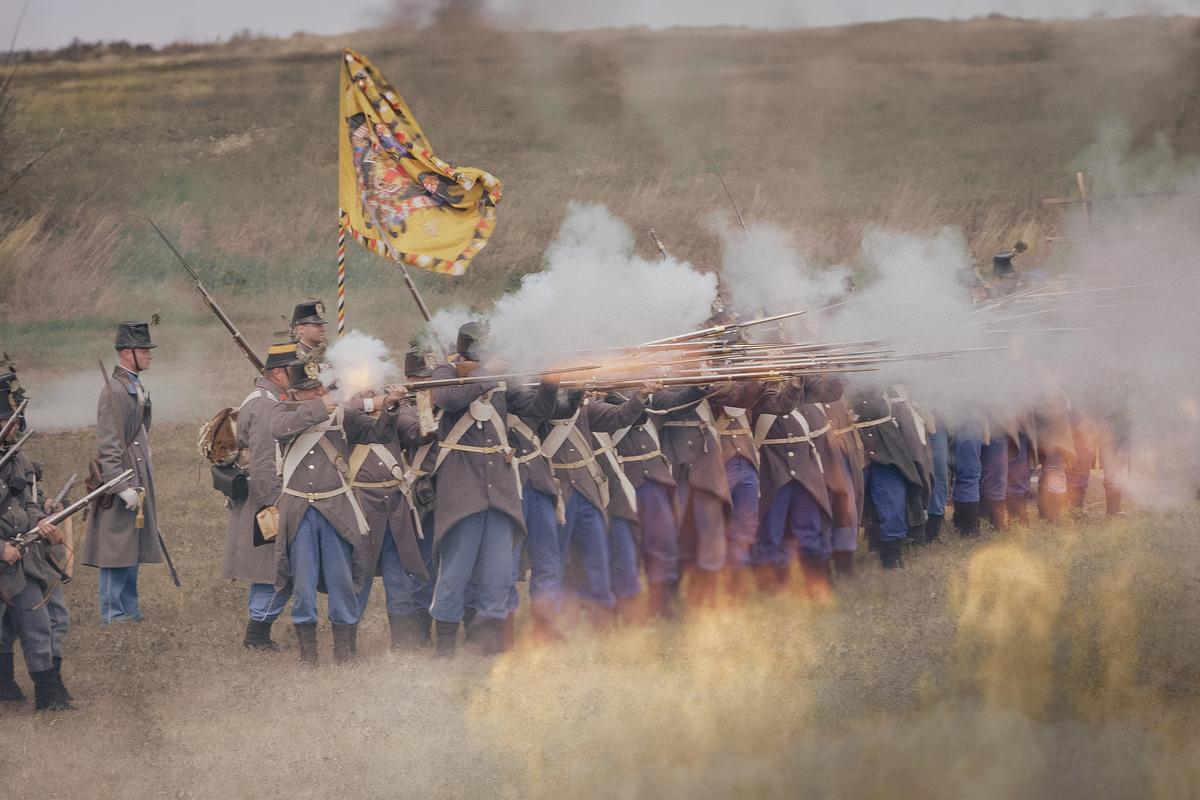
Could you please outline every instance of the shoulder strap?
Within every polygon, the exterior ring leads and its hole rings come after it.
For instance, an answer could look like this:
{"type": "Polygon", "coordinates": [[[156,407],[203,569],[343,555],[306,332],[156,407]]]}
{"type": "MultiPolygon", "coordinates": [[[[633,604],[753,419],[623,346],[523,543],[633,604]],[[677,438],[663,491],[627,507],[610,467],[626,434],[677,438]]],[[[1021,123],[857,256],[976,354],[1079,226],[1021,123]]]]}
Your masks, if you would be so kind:
{"type": "Polygon", "coordinates": [[[239,411],[252,401],[263,396],[263,391],[260,389],[256,389],[247,395],[238,408],[239,411]]]}
{"type": "Polygon", "coordinates": [[[777,415],[771,414],[761,414],[756,421],[754,429],[754,439],[756,446],[762,447],[762,442],[766,439],[770,429],[773,425],[777,418],[777,415]]]}
{"type": "MultiPolygon", "coordinates": [[[[542,441],[541,448],[543,455],[552,460],[570,434],[575,428],[575,424],[582,409],[582,404],[568,420],[552,420],[553,431],[542,441]]],[[[590,451],[590,447],[585,448],[590,451]]]]}
{"type": "MultiPolygon", "coordinates": [[[[440,448],[436,458],[434,469],[436,471],[447,458],[452,447],[458,444],[475,420],[468,412],[464,411],[449,432],[441,441],[444,446],[440,448]]],[[[422,457],[429,451],[425,449],[424,453],[417,453],[422,457]]],[[[417,464],[422,463],[415,460],[417,464]]]]}

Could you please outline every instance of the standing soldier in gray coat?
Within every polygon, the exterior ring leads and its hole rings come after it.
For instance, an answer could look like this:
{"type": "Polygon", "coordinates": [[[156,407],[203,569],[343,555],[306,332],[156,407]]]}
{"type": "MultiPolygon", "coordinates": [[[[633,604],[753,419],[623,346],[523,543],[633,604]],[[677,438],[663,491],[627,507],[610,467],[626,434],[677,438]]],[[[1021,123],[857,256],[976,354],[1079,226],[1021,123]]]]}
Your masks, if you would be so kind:
{"type": "MultiPolygon", "coordinates": [[[[67,710],[73,708],[54,659],[54,638],[48,600],[61,584],[61,573],[51,562],[47,544],[61,544],[62,538],[59,529],[48,521],[36,498],[34,465],[23,451],[17,451],[0,469],[0,613],[5,627],[20,640],[27,668],[35,686],[35,707],[39,710],[67,710]],[[37,526],[45,540],[33,543],[24,555],[8,541],[37,526]]],[[[15,681],[12,649],[0,661],[0,700],[24,700],[24,695],[15,681]]],[[[0,387],[0,401],[3,405],[0,421],[10,419],[20,399],[20,388],[13,377],[0,387]]],[[[0,442],[0,456],[5,455],[18,431],[14,430],[8,441],[0,442]]]]}
{"type": "Polygon", "coordinates": [[[328,613],[333,632],[335,662],[347,662],[355,656],[360,593],[374,568],[368,524],[350,484],[348,461],[351,444],[385,442],[396,438],[397,411],[406,391],[401,387],[387,387],[386,396],[361,400],[366,407],[378,401],[384,409],[377,420],[365,411],[338,404],[327,394],[318,377],[318,365],[309,363],[289,367],[289,402],[274,405],[269,420],[271,434],[283,447],[282,490],[276,503],[278,518],[276,550],[278,556],[277,589],[292,592],[292,618],[303,664],[317,664],[317,593],[322,587],[328,595],[328,613]]]}
{"type": "Polygon", "coordinates": [[[272,408],[285,399],[288,386],[288,367],[299,363],[296,343],[290,342],[270,346],[264,365],[263,374],[256,379],[253,391],[244,399],[237,413],[237,446],[244,454],[248,468],[246,500],[239,502],[230,500],[230,515],[223,565],[223,578],[249,582],[248,621],[243,643],[246,648],[258,650],[277,650],[270,636],[272,624],[286,606],[290,593],[275,588],[277,561],[274,547],[255,543],[256,515],[265,508],[274,505],[282,488],[277,463],[279,451],[269,425],[272,408]]]}
{"type": "Polygon", "coordinates": [[[150,367],[153,357],[149,325],[144,322],[121,322],[118,327],[115,345],[119,362],[100,395],[97,414],[98,481],[108,482],[127,469],[134,469],[135,475],[93,506],[80,559],[84,565],[100,568],[100,613],[102,625],[141,619],[137,585],[139,565],[143,563],[161,563],[163,556],[157,518],[148,432],[151,425],[151,402],[139,375],[150,367]]]}
{"type": "Polygon", "coordinates": [[[327,321],[322,317],[325,309],[323,302],[306,302],[295,305],[293,312],[290,327],[293,338],[297,345],[298,355],[303,358],[326,344],[326,329],[327,321]]]}

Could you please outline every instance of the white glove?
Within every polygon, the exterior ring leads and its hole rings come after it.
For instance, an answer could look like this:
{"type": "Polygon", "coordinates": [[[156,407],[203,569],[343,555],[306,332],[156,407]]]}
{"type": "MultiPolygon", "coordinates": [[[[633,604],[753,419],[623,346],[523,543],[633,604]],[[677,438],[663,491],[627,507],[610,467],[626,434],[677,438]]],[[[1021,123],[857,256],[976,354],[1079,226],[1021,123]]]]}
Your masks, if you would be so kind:
{"type": "Polygon", "coordinates": [[[138,494],[136,490],[132,488],[127,488],[120,491],[118,495],[124,502],[128,511],[136,511],[138,506],[138,494]]]}

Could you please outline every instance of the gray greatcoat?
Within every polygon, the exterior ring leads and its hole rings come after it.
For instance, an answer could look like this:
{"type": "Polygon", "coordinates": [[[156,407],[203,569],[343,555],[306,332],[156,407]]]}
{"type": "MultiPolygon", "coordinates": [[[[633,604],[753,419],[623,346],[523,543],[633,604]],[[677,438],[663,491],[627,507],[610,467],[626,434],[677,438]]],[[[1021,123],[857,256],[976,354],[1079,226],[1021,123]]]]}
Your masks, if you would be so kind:
{"type": "Polygon", "coordinates": [[[387,461],[373,450],[377,447],[385,448],[397,465],[397,469],[403,471],[407,464],[407,452],[427,439],[420,433],[420,422],[417,410],[411,406],[402,406],[397,413],[397,437],[390,442],[375,445],[359,444],[351,454],[351,462],[356,461],[355,452],[359,448],[369,448],[357,472],[352,475],[352,483],[370,530],[371,563],[377,565],[389,530],[395,544],[403,567],[410,575],[428,581],[429,577],[418,546],[418,531],[412,505],[398,482],[404,479],[393,472],[387,461]]]}
{"type": "Polygon", "coordinates": [[[266,584],[275,583],[277,560],[274,545],[254,546],[255,515],[265,507],[275,504],[282,487],[276,464],[277,443],[271,432],[269,421],[272,408],[284,399],[283,392],[265,377],[259,377],[254,384],[256,395],[243,403],[237,414],[237,446],[248,455],[248,494],[246,500],[239,502],[230,501],[229,516],[222,574],[226,578],[266,584]]]}
{"type": "MultiPolygon", "coordinates": [[[[352,547],[352,576],[355,592],[360,591],[373,570],[369,532],[361,529],[349,492],[312,500],[285,492],[278,497],[279,527],[276,541],[277,569],[275,582],[277,589],[284,590],[291,585],[292,571],[288,551],[310,506],[315,508],[352,547]]],[[[397,411],[383,411],[377,419],[361,411],[345,408],[341,430],[327,430],[323,437],[344,462],[348,461],[352,444],[387,442],[396,439],[397,411]]],[[[300,402],[276,403],[270,411],[269,426],[273,437],[280,441],[286,461],[288,447],[310,428],[326,423],[331,417],[320,397],[300,402]]],[[[319,445],[314,445],[303,456],[285,488],[304,493],[319,494],[336,490],[344,486],[342,474],[319,445]]]]}
{"type": "Polygon", "coordinates": [[[126,469],[135,469],[134,477],[110,490],[112,502],[108,509],[93,503],[80,558],[81,564],[104,568],[120,568],[142,563],[158,563],[163,560],[160,544],[148,433],[151,426],[151,404],[149,396],[129,372],[117,365],[98,403],[96,434],[99,464],[103,481],[110,481],[126,469]],[[115,495],[127,487],[144,489],[143,504],[144,524],[140,529],[136,527],[136,511],[128,510],[123,500],[115,495]]]}
{"type": "Polygon", "coordinates": [[[715,430],[707,426],[698,413],[697,406],[702,402],[707,402],[712,413],[714,422],[720,406],[747,407],[747,400],[761,392],[757,382],[747,381],[722,385],[712,390],[696,387],[681,395],[677,408],[666,413],[660,425],[664,452],[671,464],[676,482],[686,482],[691,489],[701,491],[716,498],[728,511],[732,503],[725,467],[723,446],[715,430]]]}
{"type": "MultiPolygon", "coordinates": [[[[526,534],[521,498],[511,462],[512,453],[484,453],[447,449],[445,457],[436,472],[436,497],[434,505],[434,543],[435,549],[445,534],[458,522],[474,514],[494,509],[510,517],[518,534],[526,534]]],[[[522,417],[547,418],[554,407],[556,387],[545,383],[533,394],[517,388],[501,390],[498,383],[482,382],[468,385],[439,387],[433,390],[434,407],[442,410],[438,431],[439,441],[444,441],[462,416],[468,413],[472,402],[491,392],[489,401],[499,419],[501,428],[505,428],[507,414],[512,413],[522,417]]],[[[472,423],[459,441],[460,445],[479,448],[509,447],[507,430],[503,430],[503,441],[498,440],[494,426],[489,422],[472,423]]],[[[453,365],[444,362],[434,369],[432,379],[458,378],[458,372],[453,365]]]]}
{"type": "MultiPolygon", "coordinates": [[[[9,540],[32,529],[46,515],[34,497],[35,468],[24,452],[19,452],[0,469],[0,540],[9,540]]],[[[24,589],[28,581],[33,581],[41,587],[43,597],[47,596],[61,581],[59,574],[49,565],[49,545],[39,540],[30,546],[24,557],[11,566],[0,561],[0,602],[7,605],[24,589]]]]}

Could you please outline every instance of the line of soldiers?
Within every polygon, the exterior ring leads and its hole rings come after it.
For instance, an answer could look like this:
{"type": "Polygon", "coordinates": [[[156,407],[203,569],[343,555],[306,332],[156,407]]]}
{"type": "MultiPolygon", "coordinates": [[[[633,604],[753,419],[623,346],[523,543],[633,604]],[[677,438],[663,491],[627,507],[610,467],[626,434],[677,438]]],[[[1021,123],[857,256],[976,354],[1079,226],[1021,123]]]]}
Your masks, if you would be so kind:
{"type": "MultiPolygon", "coordinates": [[[[818,598],[830,592],[834,576],[852,577],[861,528],[886,569],[902,566],[904,545],[937,541],[951,495],[956,529],[965,537],[979,533],[981,511],[998,529],[1027,518],[1031,473],[1040,468],[1038,509],[1055,520],[1068,505],[1069,475],[1085,477],[1067,408],[1049,400],[1021,421],[968,420],[950,432],[896,385],[845,395],[840,379],[802,376],[774,383],[752,380],[668,389],[650,382],[629,393],[562,390],[552,375],[533,385],[480,382],[409,393],[401,386],[339,404],[330,399],[310,356],[323,345],[325,321],[313,304],[301,304],[293,316],[298,341],[271,346],[263,374],[237,414],[237,442],[250,484],[244,500],[231,502],[224,575],[250,582],[246,647],[275,650],[270,628],[289,600],[302,661],[317,663],[317,592],[327,593],[335,661],[346,662],[357,652],[357,627],[377,575],[382,578],[393,648],[410,649],[435,641],[438,656],[455,653],[460,628],[488,654],[511,646],[519,576],[528,572],[532,638],[544,642],[562,637],[568,598],[601,626],[633,618],[644,583],[649,614],[668,619],[679,614],[681,583],[690,608],[715,606],[722,592],[737,600],[753,589],[778,593],[793,581],[818,598]],[[262,528],[269,517],[277,534],[265,537],[262,528]]],[[[452,356],[435,365],[416,349],[406,356],[407,379],[456,379],[478,368],[484,327],[471,322],[460,329],[452,356]]]]}

